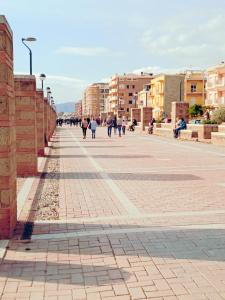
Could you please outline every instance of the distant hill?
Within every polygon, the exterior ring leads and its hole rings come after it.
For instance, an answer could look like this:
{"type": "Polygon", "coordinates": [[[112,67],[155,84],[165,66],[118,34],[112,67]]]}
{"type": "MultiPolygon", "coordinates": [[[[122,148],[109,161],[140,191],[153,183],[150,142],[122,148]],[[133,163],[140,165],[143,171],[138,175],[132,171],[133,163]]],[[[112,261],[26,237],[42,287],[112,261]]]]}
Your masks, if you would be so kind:
{"type": "Polygon", "coordinates": [[[66,103],[61,103],[56,105],[56,108],[58,113],[61,112],[74,112],[75,110],[75,102],[64,102],[66,103]]]}

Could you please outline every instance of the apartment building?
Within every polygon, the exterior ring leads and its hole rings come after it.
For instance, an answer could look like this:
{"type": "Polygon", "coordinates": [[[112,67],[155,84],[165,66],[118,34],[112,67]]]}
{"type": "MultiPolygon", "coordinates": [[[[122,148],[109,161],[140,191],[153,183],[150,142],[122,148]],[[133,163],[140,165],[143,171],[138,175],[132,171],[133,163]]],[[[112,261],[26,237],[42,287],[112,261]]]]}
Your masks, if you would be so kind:
{"type": "Polygon", "coordinates": [[[83,117],[82,116],[82,100],[79,100],[79,101],[75,103],[75,116],[79,118],[83,117]]]}
{"type": "Polygon", "coordinates": [[[153,78],[153,74],[149,74],[141,73],[141,75],[133,74],[116,75],[112,77],[109,86],[109,106],[110,112],[116,115],[120,114],[125,115],[129,118],[131,109],[137,107],[138,93],[143,89],[144,85],[149,84],[153,78]]]}
{"type": "Polygon", "coordinates": [[[205,104],[206,96],[206,83],[207,79],[204,71],[186,71],[185,75],[184,88],[184,101],[189,103],[190,106],[196,104],[200,105],[204,105],[205,104]]]}
{"type": "Polygon", "coordinates": [[[87,116],[87,112],[86,97],[86,89],[83,94],[82,103],[82,116],[87,116]]]}
{"type": "Polygon", "coordinates": [[[185,75],[183,74],[171,75],[161,74],[163,75],[158,75],[158,76],[151,80],[151,90],[150,97],[151,105],[153,108],[153,116],[156,118],[167,116],[170,117],[171,115],[171,104],[174,100],[175,101],[179,102],[184,101],[184,83],[185,75]]]}
{"type": "Polygon", "coordinates": [[[92,84],[86,88],[85,93],[85,106],[86,104],[85,111],[85,115],[90,117],[92,116],[96,118],[98,117],[104,112],[105,108],[105,100],[108,96],[109,92],[109,84],[105,83],[94,83],[92,84]]]}
{"type": "Polygon", "coordinates": [[[99,90],[99,97],[100,109],[99,107],[100,111],[100,114],[105,112],[105,105],[107,104],[106,101],[107,97],[108,99],[109,93],[109,83],[100,83],[98,84],[99,90]]]}
{"type": "Polygon", "coordinates": [[[206,105],[215,106],[213,107],[225,106],[225,63],[223,62],[220,64],[215,66],[208,69],[207,72],[207,82],[206,89],[207,95],[205,103],[206,105]]]}
{"type": "Polygon", "coordinates": [[[147,107],[151,107],[152,105],[150,95],[150,87],[151,87],[150,83],[145,85],[144,86],[143,90],[141,90],[138,94],[137,106],[138,108],[147,107]]]}

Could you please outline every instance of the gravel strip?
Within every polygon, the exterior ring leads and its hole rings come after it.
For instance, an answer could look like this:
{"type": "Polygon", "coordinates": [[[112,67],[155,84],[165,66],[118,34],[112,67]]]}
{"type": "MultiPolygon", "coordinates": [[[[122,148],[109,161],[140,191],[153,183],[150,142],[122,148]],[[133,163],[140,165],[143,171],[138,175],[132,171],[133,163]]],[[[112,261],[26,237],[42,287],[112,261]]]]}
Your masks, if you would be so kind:
{"type": "Polygon", "coordinates": [[[42,173],[39,186],[40,193],[38,193],[38,196],[35,216],[35,220],[55,220],[59,219],[59,183],[58,176],[60,169],[60,163],[59,158],[51,158],[51,154],[52,156],[57,157],[60,150],[52,148],[51,152],[47,161],[44,172],[42,173]]]}

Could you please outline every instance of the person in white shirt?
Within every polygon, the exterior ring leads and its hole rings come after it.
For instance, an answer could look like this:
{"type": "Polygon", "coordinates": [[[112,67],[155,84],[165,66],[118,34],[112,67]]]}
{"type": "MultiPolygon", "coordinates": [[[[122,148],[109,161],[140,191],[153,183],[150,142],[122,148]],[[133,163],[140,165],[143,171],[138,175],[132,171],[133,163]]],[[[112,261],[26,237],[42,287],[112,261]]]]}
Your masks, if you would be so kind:
{"type": "Polygon", "coordinates": [[[119,134],[119,137],[121,137],[122,121],[122,119],[120,115],[119,118],[117,120],[117,126],[119,134]]]}
{"type": "Polygon", "coordinates": [[[92,120],[91,120],[89,125],[92,133],[92,139],[95,139],[96,135],[97,122],[96,121],[93,117],[92,120]]]}

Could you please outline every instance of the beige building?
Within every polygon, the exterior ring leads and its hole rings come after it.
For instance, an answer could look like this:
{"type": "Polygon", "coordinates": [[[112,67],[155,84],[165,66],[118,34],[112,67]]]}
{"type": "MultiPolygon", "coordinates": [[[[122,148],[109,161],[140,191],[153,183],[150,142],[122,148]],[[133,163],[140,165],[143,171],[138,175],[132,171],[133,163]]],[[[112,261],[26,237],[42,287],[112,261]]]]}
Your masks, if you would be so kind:
{"type": "Polygon", "coordinates": [[[139,92],[138,95],[137,106],[138,108],[147,107],[151,107],[152,105],[150,95],[150,89],[151,85],[150,84],[146,84],[144,87],[144,89],[139,92]]]}
{"type": "Polygon", "coordinates": [[[133,74],[116,75],[112,77],[109,86],[109,108],[111,112],[117,115],[119,113],[128,117],[130,116],[131,108],[137,107],[138,96],[138,92],[142,91],[146,84],[150,84],[151,79],[153,78],[153,74],[148,74],[142,73],[141,75],[133,74]]]}
{"type": "Polygon", "coordinates": [[[85,106],[83,110],[84,114],[84,116],[95,117],[95,118],[99,117],[102,112],[104,112],[105,108],[105,99],[107,99],[109,92],[109,85],[106,83],[94,83],[86,88],[85,93],[85,98],[84,103],[85,101],[85,106]]]}
{"type": "Polygon", "coordinates": [[[224,106],[225,106],[225,64],[223,61],[222,63],[216,66],[212,67],[207,70],[207,88],[206,86],[207,94],[206,105],[210,105],[215,107],[224,106]]]}
{"type": "Polygon", "coordinates": [[[151,80],[151,105],[153,108],[153,117],[158,118],[166,116],[170,117],[171,115],[171,103],[174,101],[180,102],[184,101],[184,82],[185,74],[171,75],[161,74],[163,75],[158,75],[158,76],[151,80]]]}
{"type": "Polygon", "coordinates": [[[87,112],[86,97],[86,89],[83,94],[82,103],[82,116],[87,116],[87,112]]]}
{"type": "Polygon", "coordinates": [[[79,118],[83,117],[82,116],[82,100],[79,100],[79,101],[75,103],[75,116],[79,118]]]}

